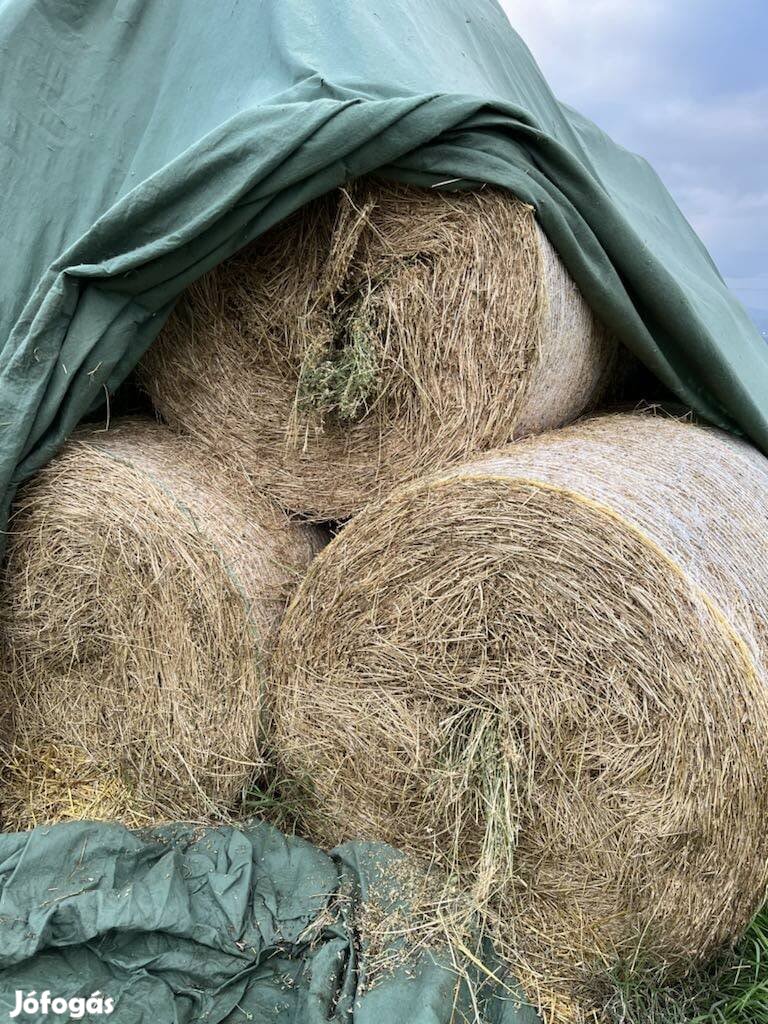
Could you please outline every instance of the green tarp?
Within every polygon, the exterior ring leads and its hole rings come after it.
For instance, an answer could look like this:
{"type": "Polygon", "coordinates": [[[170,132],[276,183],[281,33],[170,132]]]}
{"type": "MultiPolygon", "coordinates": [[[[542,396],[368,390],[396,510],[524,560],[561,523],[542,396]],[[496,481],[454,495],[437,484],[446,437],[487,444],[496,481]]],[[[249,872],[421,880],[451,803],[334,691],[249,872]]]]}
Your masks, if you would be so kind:
{"type": "Polygon", "coordinates": [[[351,842],[327,856],[300,839],[287,838],[265,825],[212,829],[173,826],[136,836],[117,826],[76,823],[0,838],[0,1019],[30,1022],[78,1019],[90,997],[93,1011],[81,1019],[119,1024],[466,1024],[535,1024],[538,1018],[497,969],[498,984],[481,972],[460,985],[450,957],[425,952],[415,959],[397,959],[398,936],[393,936],[391,967],[386,956],[380,978],[365,976],[366,936],[355,922],[370,901],[387,912],[392,864],[401,857],[384,847],[351,842]],[[70,1012],[51,1013],[52,999],[67,1001],[70,1012]]]}
{"type": "Polygon", "coordinates": [[[425,185],[462,186],[483,181],[506,187],[535,206],[545,231],[596,312],[683,401],[717,424],[734,424],[768,451],[768,356],[765,343],[723,283],[710,258],[647,162],[616,146],[590,122],[557,102],[525,46],[492,0],[0,0],[0,438],[0,494],[8,504],[15,484],[48,459],[82,416],[118,386],[153,339],[178,294],[189,282],[309,199],[360,174],[374,172],[425,185]]]}
{"type": "MultiPolygon", "coordinates": [[[[530,55],[494,0],[0,0],[0,528],[16,485],[49,459],[83,415],[97,410],[128,375],[186,285],[305,202],[352,178],[369,172],[442,189],[502,185],[534,205],[547,234],[596,312],[678,397],[715,423],[737,427],[768,451],[768,359],[765,346],[651,168],[554,98],[530,55]]],[[[399,977],[360,999],[356,940],[349,922],[338,916],[314,946],[302,944],[300,931],[317,905],[317,878],[331,890],[365,880],[355,846],[332,857],[262,830],[215,832],[191,847],[185,830],[170,848],[112,827],[82,825],[0,837],[0,977],[7,988],[113,987],[125,1021],[355,1021],[359,1024],[426,1024],[451,1018],[445,970],[425,964],[415,978],[399,977]],[[290,991],[278,984],[282,972],[297,979],[290,991]]]]}

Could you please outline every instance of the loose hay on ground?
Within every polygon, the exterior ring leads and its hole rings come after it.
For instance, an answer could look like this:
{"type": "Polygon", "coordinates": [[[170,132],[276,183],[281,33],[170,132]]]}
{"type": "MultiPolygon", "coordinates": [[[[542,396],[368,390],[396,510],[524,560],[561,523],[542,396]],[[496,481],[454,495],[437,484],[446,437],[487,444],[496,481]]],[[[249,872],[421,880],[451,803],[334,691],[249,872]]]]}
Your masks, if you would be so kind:
{"type": "Polygon", "coordinates": [[[315,562],[284,618],[275,663],[279,746],[288,769],[310,776],[303,827],[329,845],[349,835],[373,837],[443,863],[488,911],[499,941],[547,989],[567,993],[574,978],[636,954],[680,965],[734,938],[747,923],[765,891],[768,727],[768,624],[768,463],[745,443],[688,423],[647,414],[603,417],[504,449],[398,490],[354,519],[315,562]]]}
{"type": "Polygon", "coordinates": [[[313,202],[190,288],[140,366],[140,377],[157,410],[170,423],[238,462],[253,480],[267,485],[286,507],[321,520],[344,519],[396,484],[521,436],[564,424],[599,399],[617,376],[619,348],[597,322],[537,224],[532,209],[507,194],[492,190],[450,194],[366,181],[313,202]]]}
{"type": "Polygon", "coordinates": [[[12,706],[15,738],[0,799],[8,827],[72,817],[73,806],[89,816],[152,819],[226,816],[261,765],[263,752],[262,718],[266,664],[288,593],[324,539],[319,529],[292,524],[273,502],[246,488],[188,440],[152,422],[127,421],[107,432],[86,428],[78,432],[51,464],[21,490],[13,512],[0,606],[6,677],[3,697],[12,706]]]}

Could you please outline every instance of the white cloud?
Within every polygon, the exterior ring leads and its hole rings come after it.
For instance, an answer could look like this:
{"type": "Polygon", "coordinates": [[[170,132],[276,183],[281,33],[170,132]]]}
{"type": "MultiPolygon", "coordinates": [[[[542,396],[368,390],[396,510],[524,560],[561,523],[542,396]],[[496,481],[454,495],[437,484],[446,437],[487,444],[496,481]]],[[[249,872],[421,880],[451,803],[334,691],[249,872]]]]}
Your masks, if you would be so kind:
{"type": "MultiPolygon", "coordinates": [[[[649,79],[649,50],[654,40],[668,27],[678,22],[678,15],[670,12],[670,5],[653,0],[641,4],[628,0],[580,0],[574,3],[567,0],[500,0],[512,25],[523,37],[556,91],[566,100],[577,105],[582,97],[601,94],[607,86],[622,93],[630,91],[649,79]]],[[[651,79],[659,73],[654,67],[651,79]]]]}
{"type": "MultiPolygon", "coordinates": [[[[687,95],[655,97],[653,105],[637,104],[629,113],[630,120],[640,126],[644,132],[663,131],[671,127],[680,133],[682,140],[710,141],[713,150],[722,154],[724,146],[735,144],[764,147],[768,134],[768,88],[747,92],[722,94],[718,96],[695,97],[687,95]]],[[[764,178],[765,167],[761,169],[764,178]]]]}
{"type": "Polygon", "coordinates": [[[669,5],[658,0],[647,0],[642,5],[633,0],[579,0],[578,4],[570,0],[501,0],[501,4],[514,27],[523,34],[527,32],[540,37],[546,42],[557,36],[567,37],[575,31],[581,34],[602,35],[614,32],[617,28],[623,35],[640,27],[652,26],[668,12],[669,5]]]}
{"type": "Polygon", "coordinates": [[[715,97],[694,98],[681,96],[661,100],[651,107],[639,104],[629,110],[621,126],[622,140],[651,159],[698,233],[713,252],[725,273],[746,275],[753,267],[768,264],[768,193],[765,170],[768,161],[768,89],[754,92],[715,97]]]}
{"type": "MultiPolygon", "coordinates": [[[[768,297],[768,271],[760,275],[743,277],[735,277],[730,279],[732,284],[736,288],[746,296],[760,292],[768,297]]],[[[765,308],[768,310],[768,303],[765,308]]]]}
{"type": "MultiPolygon", "coordinates": [[[[768,191],[751,192],[739,194],[728,194],[723,191],[692,184],[687,187],[679,187],[676,191],[679,199],[694,227],[704,240],[713,239],[723,251],[729,251],[734,259],[744,250],[745,239],[752,239],[757,224],[762,225],[763,238],[768,238],[768,191]]],[[[747,259],[754,254],[746,250],[747,259]]]]}
{"type": "Polygon", "coordinates": [[[511,22],[527,42],[556,94],[594,119],[621,143],[650,159],[725,273],[758,281],[740,294],[756,307],[768,309],[768,195],[765,170],[768,165],[768,75],[761,88],[737,91],[728,87],[727,60],[716,74],[711,42],[698,49],[691,43],[690,18],[705,18],[712,3],[699,0],[646,0],[500,0],[511,22]]]}

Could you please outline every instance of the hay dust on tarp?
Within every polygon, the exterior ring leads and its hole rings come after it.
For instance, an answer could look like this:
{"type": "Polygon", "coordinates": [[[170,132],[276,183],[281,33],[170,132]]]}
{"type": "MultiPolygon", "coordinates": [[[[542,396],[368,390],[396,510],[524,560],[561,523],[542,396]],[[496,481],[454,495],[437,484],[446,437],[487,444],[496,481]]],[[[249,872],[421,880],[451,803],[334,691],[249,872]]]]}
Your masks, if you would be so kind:
{"type": "Polygon", "coordinates": [[[131,832],[114,825],[79,822],[17,835],[0,834],[0,858],[5,865],[22,861],[28,870],[5,871],[0,879],[3,926],[0,930],[0,1012],[14,1010],[18,991],[68,998],[97,991],[114,1001],[113,1021],[175,1020],[182,1024],[243,1018],[256,1023],[320,1020],[345,1024],[352,1018],[366,1024],[392,1020],[420,1024],[536,1024],[537,1017],[491,951],[478,949],[476,938],[454,947],[434,933],[428,939],[418,930],[423,908],[429,904],[428,872],[409,864],[403,855],[374,844],[350,843],[327,854],[296,837],[285,836],[256,820],[238,828],[177,825],[131,832]]]}

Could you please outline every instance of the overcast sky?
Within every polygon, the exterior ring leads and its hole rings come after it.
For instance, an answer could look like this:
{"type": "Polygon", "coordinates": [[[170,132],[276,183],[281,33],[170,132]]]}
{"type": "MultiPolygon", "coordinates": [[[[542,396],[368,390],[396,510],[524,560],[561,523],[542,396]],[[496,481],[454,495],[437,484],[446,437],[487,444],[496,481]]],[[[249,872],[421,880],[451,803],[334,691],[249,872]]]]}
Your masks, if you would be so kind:
{"type": "Polygon", "coordinates": [[[755,315],[762,329],[768,331],[768,0],[500,0],[514,26],[529,45],[557,95],[592,118],[622,144],[650,159],[714,256],[725,278],[755,315]]]}

